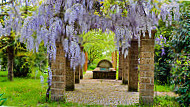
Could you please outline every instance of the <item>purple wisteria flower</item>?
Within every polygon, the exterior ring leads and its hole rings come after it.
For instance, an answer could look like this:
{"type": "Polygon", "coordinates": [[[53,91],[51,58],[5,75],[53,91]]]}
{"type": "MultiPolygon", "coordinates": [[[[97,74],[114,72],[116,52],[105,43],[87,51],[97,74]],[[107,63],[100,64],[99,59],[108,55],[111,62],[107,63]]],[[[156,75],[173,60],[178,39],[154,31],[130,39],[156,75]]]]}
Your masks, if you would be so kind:
{"type": "Polygon", "coordinates": [[[161,54],[162,56],[166,54],[164,48],[162,48],[162,53],[161,54]]]}

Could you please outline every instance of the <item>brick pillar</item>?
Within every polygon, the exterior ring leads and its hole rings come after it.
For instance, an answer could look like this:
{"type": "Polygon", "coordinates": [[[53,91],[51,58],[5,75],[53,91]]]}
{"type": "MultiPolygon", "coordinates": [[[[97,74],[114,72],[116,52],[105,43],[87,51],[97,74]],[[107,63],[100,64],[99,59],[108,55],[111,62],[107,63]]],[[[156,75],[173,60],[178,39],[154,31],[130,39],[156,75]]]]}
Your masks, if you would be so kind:
{"type": "Polygon", "coordinates": [[[75,70],[75,84],[79,84],[80,82],[80,66],[77,66],[75,70]]]}
{"type": "Polygon", "coordinates": [[[129,68],[128,83],[128,91],[137,91],[138,89],[138,40],[132,40],[131,42],[131,46],[129,50],[130,56],[129,60],[130,60],[129,64],[129,68]]]}
{"type": "Polygon", "coordinates": [[[153,37],[149,38],[149,35],[146,31],[146,35],[144,38],[141,34],[140,47],[140,76],[139,93],[139,100],[140,104],[151,105],[153,104],[154,90],[154,39],[155,31],[152,31],[152,36],[153,37]]]}
{"type": "MultiPolygon", "coordinates": [[[[80,79],[83,79],[83,67],[79,66],[80,74],[80,79]]],[[[84,47],[82,46],[80,47],[82,52],[84,51],[84,47]]],[[[85,61],[85,63],[86,63],[86,62],[85,61]]],[[[83,64],[83,66],[84,66],[84,65],[83,64]]]]}
{"type": "Polygon", "coordinates": [[[123,60],[122,55],[123,57],[122,52],[122,48],[120,46],[119,51],[119,67],[118,76],[118,80],[122,80],[122,76],[123,64],[123,60]]]}
{"type": "Polygon", "coordinates": [[[66,57],[65,59],[64,55],[65,57],[62,45],[62,43],[57,42],[56,45],[57,51],[56,56],[56,60],[51,62],[52,78],[51,93],[51,100],[54,101],[62,101],[64,98],[65,85],[66,73],[66,57]]]}
{"type": "Polygon", "coordinates": [[[70,62],[67,58],[66,61],[66,87],[65,85],[66,91],[73,91],[75,88],[75,73],[71,67],[70,66],[70,62]]]}
{"type": "Polygon", "coordinates": [[[128,84],[128,78],[129,68],[129,64],[130,52],[126,57],[125,59],[123,54],[122,56],[123,60],[123,65],[122,78],[122,84],[128,84]]]}
{"type": "Polygon", "coordinates": [[[83,79],[83,69],[80,65],[80,69],[79,67],[80,71],[80,79],[83,79]]]}

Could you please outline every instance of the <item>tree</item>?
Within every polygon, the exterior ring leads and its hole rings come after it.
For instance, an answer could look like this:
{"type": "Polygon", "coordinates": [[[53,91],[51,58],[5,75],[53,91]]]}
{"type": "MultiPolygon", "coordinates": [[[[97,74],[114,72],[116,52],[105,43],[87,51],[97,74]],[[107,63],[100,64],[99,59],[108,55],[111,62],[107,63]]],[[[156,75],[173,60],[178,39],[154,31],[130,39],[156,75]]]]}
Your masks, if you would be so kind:
{"type": "Polygon", "coordinates": [[[13,79],[13,71],[15,55],[15,51],[19,51],[15,49],[17,49],[20,47],[16,47],[19,42],[18,43],[19,38],[19,34],[17,34],[21,25],[21,17],[25,17],[33,11],[34,11],[34,9],[28,8],[27,4],[27,0],[24,2],[17,4],[13,4],[16,2],[14,0],[10,0],[6,1],[6,0],[4,1],[2,0],[2,2],[0,2],[1,9],[0,18],[0,31],[1,29],[0,36],[0,51],[2,50],[6,53],[8,61],[7,60],[8,66],[8,78],[11,82],[13,79]],[[21,6],[22,4],[21,9],[19,6],[19,8],[16,6],[20,4],[21,6]],[[7,28],[3,29],[3,28],[7,26],[7,28]],[[9,8],[12,6],[13,6],[13,8],[9,8]],[[24,3],[27,5],[23,5],[24,3]],[[12,19],[9,19],[10,17],[12,19]],[[18,11],[19,9],[19,13],[18,11]],[[9,18],[7,18],[8,16],[9,18]],[[31,12],[28,12],[29,11],[31,12]]]}
{"type": "Polygon", "coordinates": [[[85,34],[79,36],[83,38],[82,44],[84,47],[84,48],[88,53],[89,58],[87,59],[89,60],[88,64],[92,64],[96,59],[101,59],[102,55],[103,57],[103,52],[108,52],[109,50],[109,53],[113,52],[115,49],[114,35],[113,33],[109,31],[109,33],[102,33],[102,30],[98,31],[92,30],[94,31],[91,31],[85,34]]]}

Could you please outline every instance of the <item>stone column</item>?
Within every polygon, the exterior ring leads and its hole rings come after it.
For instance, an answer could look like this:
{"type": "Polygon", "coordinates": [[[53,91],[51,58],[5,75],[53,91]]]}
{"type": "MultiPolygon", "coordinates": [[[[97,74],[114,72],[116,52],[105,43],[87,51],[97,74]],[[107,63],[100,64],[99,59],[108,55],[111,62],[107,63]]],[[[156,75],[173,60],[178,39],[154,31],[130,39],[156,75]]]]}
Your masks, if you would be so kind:
{"type": "Polygon", "coordinates": [[[62,43],[57,42],[56,45],[57,50],[56,55],[56,60],[51,62],[52,78],[51,93],[51,100],[54,101],[60,101],[64,100],[65,83],[66,75],[66,58],[64,57],[65,55],[63,50],[62,43]]]}
{"type": "Polygon", "coordinates": [[[128,84],[128,78],[129,68],[129,64],[130,52],[126,57],[125,59],[123,54],[122,56],[123,60],[123,68],[122,75],[123,73],[122,78],[122,84],[128,84]]]}
{"type": "Polygon", "coordinates": [[[151,105],[153,104],[154,90],[154,39],[155,31],[152,31],[152,36],[150,39],[147,31],[145,37],[141,36],[140,45],[140,76],[139,93],[139,100],[140,104],[151,105]]]}
{"type": "Polygon", "coordinates": [[[80,66],[77,66],[75,70],[75,84],[79,84],[80,82],[80,66]]]}
{"type": "Polygon", "coordinates": [[[70,67],[70,63],[69,59],[66,59],[66,87],[65,85],[66,91],[74,91],[75,87],[75,71],[74,73],[73,68],[70,67]]]}
{"type": "Polygon", "coordinates": [[[123,64],[123,60],[122,55],[123,57],[122,52],[122,48],[120,46],[119,51],[119,67],[118,76],[118,80],[122,80],[122,76],[123,64]]]}
{"type": "MultiPolygon", "coordinates": [[[[79,66],[80,74],[80,79],[83,79],[83,67],[79,66]]],[[[84,51],[84,47],[82,46],[80,47],[82,52],[84,51]]],[[[84,64],[83,66],[85,66],[84,64]]],[[[85,61],[85,63],[86,63],[86,62],[85,61]]]]}
{"type": "Polygon", "coordinates": [[[80,69],[79,67],[80,71],[80,79],[83,79],[83,69],[80,65],[80,69]]]}
{"type": "Polygon", "coordinates": [[[138,89],[138,40],[134,40],[134,38],[131,42],[131,46],[129,50],[130,56],[129,60],[130,60],[129,64],[129,68],[128,83],[128,91],[137,91],[138,89]]]}

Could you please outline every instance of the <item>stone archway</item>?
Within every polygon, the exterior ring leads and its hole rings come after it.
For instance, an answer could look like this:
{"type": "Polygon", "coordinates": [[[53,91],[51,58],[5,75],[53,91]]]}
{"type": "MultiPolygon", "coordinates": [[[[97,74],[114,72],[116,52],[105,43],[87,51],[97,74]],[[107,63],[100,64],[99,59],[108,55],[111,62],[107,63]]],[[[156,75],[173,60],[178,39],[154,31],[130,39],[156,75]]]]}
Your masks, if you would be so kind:
{"type": "MultiPolygon", "coordinates": [[[[123,66],[125,70],[122,71],[123,75],[122,79],[128,79],[127,82],[129,86],[128,90],[131,91],[137,91],[138,89],[138,65],[139,65],[140,74],[139,89],[139,102],[145,104],[153,104],[154,90],[154,39],[155,31],[152,31],[152,36],[150,39],[148,33],[146,33],[145,37],[141,36],[140,41],[140,64],[138,64],[138,42],[137,40],[132,40],[131,42],[131,46],[129,50],[129,54],[126,59],[118,59],[120,60],[124,60],[123,62],[123,66]]],[[[57,42],[56,47],[57,45],[57,56],[56,61],[52,62],[52,69],[53,73],[52,80],[51,99],[54,100],[63,100],[65,88],[67,91],[68,87],[70,90],[74,90],[75,79],[75,75],[73,71],[71,73],[69,63],[64,56],[63,48],[61,44],[57,42]]]]}

